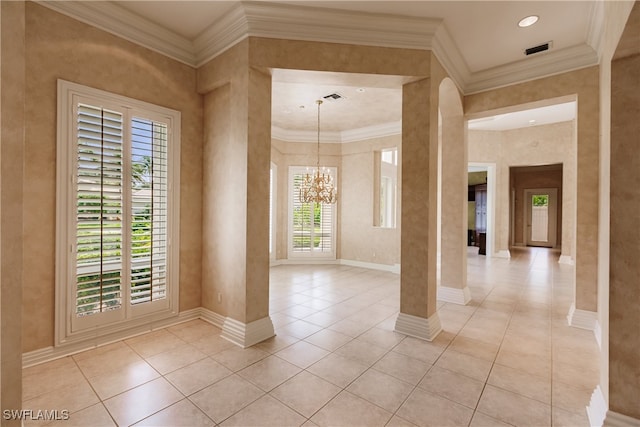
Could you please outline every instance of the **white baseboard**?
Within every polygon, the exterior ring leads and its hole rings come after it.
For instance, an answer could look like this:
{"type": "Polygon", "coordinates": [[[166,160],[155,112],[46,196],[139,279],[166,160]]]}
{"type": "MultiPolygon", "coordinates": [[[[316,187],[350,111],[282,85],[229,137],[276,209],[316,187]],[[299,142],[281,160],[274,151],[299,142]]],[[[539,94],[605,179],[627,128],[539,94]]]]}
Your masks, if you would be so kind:
{"type": "Polygon", "coordinates": [[[391,265],[385,264],[374,263],[352,260],[344,259],[340,259],[338,264],[352,266],[362,268],[377,270],[390,272],[398,274],[400,273],[400,264],[395,264],[391,265]]]}
{"type": "Polygon", "coordinates": [[[498,258],[509,259],[511,258],[509,250],[501,250],[495,253],[494,253],[493,257],[498,258]]]}
{"type": "Polygon", "coordinates": [[[199,307],[181,312],[176,316],[164,319],[160,321],[155,321],[145,325],[140,325],[113,333],[100,337],[96,337],[55,347],[51,346],[28,352],[22,354],[22,362],[23,368],[32,366],[75,354],[84,351],[104,346],[122,340],[184,322],[201,318],[201,308],[199,307]]]}
{"type": "Polygon", "coordinates": [[[272,337],[275,335],[273,324],[269,316],[263,318],[247,324],[228,317],[226,318],[222,327],[222,332],[220,336],[241,347],[246,348],[272,337]]]}
{"type": "Polygon", "coordinates": [[[575,265],[575,263],[571,256],[569,255],[561,255],[559,258],[558,263],[561,264],[571,265],[575,265]]]}
{"type": "Polygon", "coordinates": [[[440,301],[462,305],[468,304],[471,300],[471,296],[469,288],[466,286],[463,288],[456,288],[444,286],[438,286],[437,291],[437,299],[440,301]]]}
{"type": "Polygon", "coordinates": [[[593,331],[595,336],[596,341],[600,350],[602,350],[602,329],[599,320],[596,320],[596,323],[593,331]]]}
{"type": "Polygon", "coordinates": [[[440,320],[437,312],[428,318],[418,317],[403,313],[399,313],[395,325],[395,331],[403,334],[428,341],[433,341],[442,330],[440,320]]]}
{"type": "Polygon", "coordinates": [[[569,312],[567,316],[568,324],[573,327],[594,331],[595,331],[597,323],[597,312],[590,311],[578,309],[576,308],[575,303],[572,303],[569,312]]]}
{"type": "Polygon", "coordinates": [[[212,311],[204,307],[200,307],[200,318],[205,321],[221,329],[223,327],[226,317],[212,311]]]}
{"type": "Polygon", "coordinates": [[[640,419],[635,418],[609,410],[607,411],[603,426],[606,427],[640,427],[640,419]]]}
{"type": "Polygon", "coordinates": [[[590,426],[594,427],[598,427],[602,426],[606,416],[607,416],[607,403],[605,399],[600,385],[598,385],[592,394],[590,402],[586,409],[589,420],[590,426]]]}

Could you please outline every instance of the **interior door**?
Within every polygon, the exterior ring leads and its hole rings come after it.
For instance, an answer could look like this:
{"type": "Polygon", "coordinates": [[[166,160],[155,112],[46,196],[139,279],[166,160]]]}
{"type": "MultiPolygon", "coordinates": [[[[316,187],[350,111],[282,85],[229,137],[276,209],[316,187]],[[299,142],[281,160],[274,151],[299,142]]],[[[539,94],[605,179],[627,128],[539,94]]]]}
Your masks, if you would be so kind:
{"type": "Polygon", "coordinates": [[[525,209],[525,234],[527,246],[550,247],[555,247],[557,238],[557,188],[547,188],[545,189],[524,189],[525,209]]]}

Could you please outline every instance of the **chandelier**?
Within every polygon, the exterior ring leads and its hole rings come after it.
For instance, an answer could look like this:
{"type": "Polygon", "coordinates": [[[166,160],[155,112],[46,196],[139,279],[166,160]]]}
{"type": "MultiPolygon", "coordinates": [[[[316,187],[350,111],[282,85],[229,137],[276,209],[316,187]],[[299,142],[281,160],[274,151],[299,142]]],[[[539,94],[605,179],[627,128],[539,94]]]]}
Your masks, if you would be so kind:
{"type": "Polygon", "coordinates": [[[320,166],[320,106],[323,100],[317,100],[318,110],[317,141],[317,161],[315,173],[311,175],[309,173],[305,174],[303,181],[300,187],[299,198],[301,203],[330,204],[335,204],[337,201],[337,191],[334,185],[333,178],[328,171],[321,171],[320,166]]]}

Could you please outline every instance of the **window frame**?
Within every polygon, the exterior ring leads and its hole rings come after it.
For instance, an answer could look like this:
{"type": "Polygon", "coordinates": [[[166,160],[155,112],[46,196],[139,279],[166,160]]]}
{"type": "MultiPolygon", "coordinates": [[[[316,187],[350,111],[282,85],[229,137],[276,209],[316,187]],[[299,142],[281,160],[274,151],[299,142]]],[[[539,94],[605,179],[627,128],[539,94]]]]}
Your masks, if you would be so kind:
{"type": "MultiPolygon", "coordinates": [[[[180,170],[180,131],[181,115],[178,111],[63,80],[58,80],[57,125],[56,218],[55,340],[55,346],[69,345],[118,333],[127,330],[148,325],[153,322],[177,316],[179,308],[179,270],[180,170]],[[167,152],[167,248],[166,265],[167,298],[158,304],[151,303],[145,307],[132,306],[129,298],[125,299],[129,292],[123,293],[122,310],[113,310],[121,313],[110,316],[95,316],[99,320],[89,321],[82,330],[74,326],[76,300],[76,257],[73,249],[76,242],[76,203],[77,188],[75,183],[77,150],[76,135],[76,104],[81,101],[97,106],[126,112],[123,116],[123,151],[131,147],[132,134],[131,119],[137,117],[166,123],[168,129],[167,152]]],[[[122,184],[123,192],[122,218],[130,215],[131,195],[126,195],[131,174],[123,168],[122,184]]],[[[123,229],[123,239],[130,239],[130,234],[123,229]]]]}
{"type": "MultiPolygon", "coordinates": [[[[293,243],[294,231],[294,199],[299,196],[294,193],[294,176],[297,174],[313,174],[317,167],[307,166],[289,166],[288,181],[288,234],[287,239],[288,255],[288,259],[293,260],[305,259],[310,261],[313,260],[337,260],[337,217],[338,213],[336,204],[327,205],[331,207],[331,251],[326,251],[311,250],[307,252],[299,251],[294,251],[293,243]]],[[[335,185],[338,181],[338,167],[327,167],[323,169],[327,169],[332,176],[335,185]]]]}

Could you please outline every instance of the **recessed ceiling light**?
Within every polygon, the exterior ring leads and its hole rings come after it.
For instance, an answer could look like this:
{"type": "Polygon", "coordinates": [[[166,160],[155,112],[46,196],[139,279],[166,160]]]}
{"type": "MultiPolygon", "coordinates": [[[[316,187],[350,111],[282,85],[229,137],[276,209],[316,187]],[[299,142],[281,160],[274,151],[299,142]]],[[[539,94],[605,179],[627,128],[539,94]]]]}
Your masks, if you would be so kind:
{"type": "Polygon", "coordinates": [[[539,17],[535,15],[531,15],[522,19],[518,22],[518,26],[522,28],[528,27],[536,23],[539,19],[539,17]]]}
{"type": "Polygon", "coordinates": [[[367,90],[363,87],[359,87],[361,88],[357,88],[356,91],[360,93],[363,93],[367,90]]]}
{"type": "Polygon", "coordinates": [[[534,124],[535,126],[536,120],[532,119],[533,120],[529,120],[528,124],[529,122],[529,125],[533,126],[534,124]]]}

